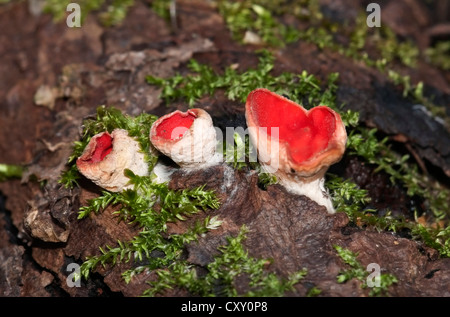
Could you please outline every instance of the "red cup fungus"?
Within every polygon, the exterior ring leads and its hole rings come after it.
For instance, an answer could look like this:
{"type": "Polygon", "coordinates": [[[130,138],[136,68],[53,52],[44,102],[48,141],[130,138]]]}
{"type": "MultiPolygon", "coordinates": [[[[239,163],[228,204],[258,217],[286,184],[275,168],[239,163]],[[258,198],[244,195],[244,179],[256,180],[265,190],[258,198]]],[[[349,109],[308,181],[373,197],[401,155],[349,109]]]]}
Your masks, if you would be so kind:
{"type": "Polygon", "coordinates": [[[324,175],[329,166],[339,161],[344,154],[347,137],[346,131],[339,114],[326,106],[318,106],[308,110],[292,101],[266,89],[261,88],[253,91],[248,95],[246,103],[246,118],[250,137],[252,142],[258,150],[258,157],[263,168],[277,176],[279,183],[292,193],[305,195],[326,207],[329,213],[335,213],[330,197],[324,187],[324,175]]]}
{"type": "Polygon", "coordinates": [[[186,168],[192,170],[209,166],[216,162],[215,158],[216,150],[216,131],[210,116],[204,109],[194,108],[184,112],[178,110],[163,116],[153,123],[150,133],[150,139],[153,146],[165,155],[169,157],[182,168],[186,168]]]}
{"type": "Polygon", "coordinates": [[[138,142],[133,138],[129,136],[127,131],[122,129],[114,129],[111,133],[103,132],[93,136],[81,155],[76,162],[78,170],[86,177],[102,188],[114,192],[118,192],[133,186],[128,184],[129,180],[124,174],[125,169],[130,169],[135,174],[141,176],[148,175],[148,165],[145,159],[145,155],[141,150],[138,142]]]}

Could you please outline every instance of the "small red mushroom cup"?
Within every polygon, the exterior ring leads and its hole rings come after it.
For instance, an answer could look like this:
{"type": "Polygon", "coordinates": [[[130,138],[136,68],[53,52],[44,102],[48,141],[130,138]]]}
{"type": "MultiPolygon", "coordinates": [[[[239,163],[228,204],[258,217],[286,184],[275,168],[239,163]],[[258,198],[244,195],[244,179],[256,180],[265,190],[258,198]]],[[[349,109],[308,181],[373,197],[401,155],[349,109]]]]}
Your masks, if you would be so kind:
{"type": "Polygon", "coordinates": [[[329,166],[339,161],[342,157],[345,151],[347,136],[346,130],[338,113],[326,106],[317,106],[307,111],[300,105],[267,89],[259,88],[251,92],[247,97],[245,113],[250,137],[253,144],[257,149],[258,159],[265,170],[276,175],[280,184],[293,193],[308,196],[319,204],[325,206],[330,214],[335,212],[329,195],[324,186],[324,176],[329,166]]]}
{"type": "Polygon", "coordinates": [[[198,108],[194,108],[184,112],[178,110],[163,116],[153,123],[150,133],[150,140],[154,147],[162,153],[170,158],[181,167],[190,170],[194,170],[207,167],[217,162],[216,155],[216,147],[217,143],[216,136],[216,132],[211,117],[205,110],[198,108]]]}
{"type": "Polygon", "coordinates": [[[99,186],[109,191],[115,192],[119,192],[132,187],[129,183],[129,178],[124,175],[125,169],[130,169],[135,174],[141,176],[148,175],[148,164],[138,142],[133,138],[129,136],[127,131],[122,129],[114,129],[111,133],[103,132],[93,136],[76,162],[77,167],[81,174],[82,174],[99,186]]]}

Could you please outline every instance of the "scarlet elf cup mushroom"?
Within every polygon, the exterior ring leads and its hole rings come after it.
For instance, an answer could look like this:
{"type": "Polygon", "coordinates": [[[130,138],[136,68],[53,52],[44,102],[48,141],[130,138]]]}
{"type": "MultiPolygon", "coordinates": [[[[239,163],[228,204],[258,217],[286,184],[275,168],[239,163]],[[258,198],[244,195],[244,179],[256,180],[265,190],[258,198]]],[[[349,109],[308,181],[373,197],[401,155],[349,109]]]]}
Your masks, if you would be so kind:
{"type": "Polygon", "coordinates": [[[141,176],[149,175],[148,164],[145,159],[145,154],[141,151],[139,143],[133,138],[129,136],[127,131],[122,129],[114,129],[111,133],[105,132],[100,133],[92,137],[82,154],[77,160],[77,167],[81,174],[93,181],[97,185],[107,190],[114,192],[119,192],[133,186],[128,184],[130,179],[124,175],[125,169],[129,169],[135,174],[141,176]]]}
{"type": "Polygon", "coordinates": [[[217,162],[216,155],[216,131],[210,116],[204,109],[194,108],[184,112],[178,110],[163,116],[153,123],[150,132],[150,140],[154,147],[162,153],[170,158],[181,167],[186,169],[193,170],[210,166],[217,162]]]}
{"type": "Polygon", "coordinates": [[[308,110],[296,103],[266,89],[260,88],[253,91],[248,95],[246,103],[246,119],[251,140],[257,150],[259,162],[267,172],[276,174],[280,184],[290,192],[301,195],[305,195],[318,203],[326,207],[329,213],[335,212],[329,195],[324,186],[324,176],[329,166],[339,161],[344,154],[347,137],[346,131],[339,114],[326,106],[318,106],[308,110]]]}

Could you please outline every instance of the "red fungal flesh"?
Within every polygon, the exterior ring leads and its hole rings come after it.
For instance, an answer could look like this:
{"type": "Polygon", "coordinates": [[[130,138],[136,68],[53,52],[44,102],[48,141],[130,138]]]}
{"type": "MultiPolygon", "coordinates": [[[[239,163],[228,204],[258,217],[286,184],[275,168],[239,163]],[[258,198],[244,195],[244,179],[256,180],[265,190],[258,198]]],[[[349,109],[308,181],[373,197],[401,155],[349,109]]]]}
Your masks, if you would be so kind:
{"type": "Polygon", "coordinates": [[[196,117],[195,115],[189,112],[185,113],[178,112],[163,120],[160,122],[156,129],[156,135],[159,137],[170,140],[175,140],[181,138],[184,134],[191,126],[196,117]]]}
{"type": "Polygon", "coordinates": [[[271,136],[271,127],[279,127],[279,137],[280,141],[286,141],[289,145],[289,152],[294,162],[301,163],[308,160],[316,154],[321,152],[327,148],[330,140],[336,128],[336,121],[335,116],[331,109],[325,106],[319,106],[306,111],[295,104],[269,91],[263,90],[256,90],[250,94],[252,112],[255,120],[258,126],[267,128],[267,134],[271,136]]]}
{"type": "Polygon", "coordinates": [[[104,134],[97,138],[95,148],[89,160],[92,163],[96,163],[102,161],[112,150],[112,138],[108,133],[104,133],[104,134]]]}

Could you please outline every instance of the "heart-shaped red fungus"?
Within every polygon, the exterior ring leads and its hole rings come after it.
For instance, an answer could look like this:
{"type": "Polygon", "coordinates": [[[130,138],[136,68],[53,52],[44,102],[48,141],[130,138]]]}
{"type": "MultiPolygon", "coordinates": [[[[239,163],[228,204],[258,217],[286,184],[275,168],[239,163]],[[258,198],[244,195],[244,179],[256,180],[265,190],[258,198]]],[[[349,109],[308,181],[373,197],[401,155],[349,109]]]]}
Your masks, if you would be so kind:
{"type": "Polygon", "coordinates": [[[96,163],[102,161],[112,150],[112,139],[111,135],[106,132],[101,135],[101,136],[97,137],[95,141],[96,141],[94,150],[91,155],[91,156],[88,161],[92,163],[96,163]]]}
{"type": "Polygon", "coordinates": [[[267,128],[267,134],[271,136],[271,128],[279,127],[279,139],[280,143],[283,141],[287,143],[288,151],[293,161],[297,164],[305,162],[326,150],[331,140],[336,129],[336,113],[331,109],[325,106],[318,106],[308,111],[301,106],[288,99],[274,93],[266,89],[256,89],[249,94],[247,101],[252,118],[258,127],[267,128]]]}
{"type": "Polygon", "coordinates": [[[170,115],[166,117],[157,125],[156,132],[156,136],[169,140],[176,140],[182,137],[186,131],[190,128],[194,121],[196,117],[194,113],[190,111],[185,113],[177,111],[170,115]]]}

